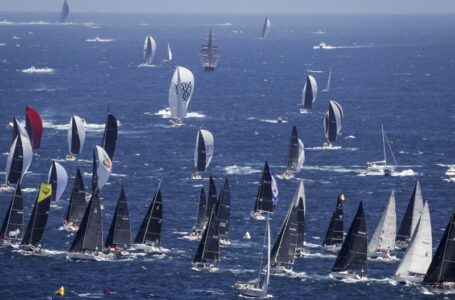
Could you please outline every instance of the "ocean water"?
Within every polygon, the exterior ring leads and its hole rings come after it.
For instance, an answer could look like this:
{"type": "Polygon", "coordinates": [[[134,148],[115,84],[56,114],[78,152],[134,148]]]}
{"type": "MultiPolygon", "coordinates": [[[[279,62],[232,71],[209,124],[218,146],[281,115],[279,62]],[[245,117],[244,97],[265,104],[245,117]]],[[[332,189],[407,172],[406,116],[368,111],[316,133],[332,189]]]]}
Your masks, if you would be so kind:
{"type": "MultiPolygon", "coordinates": [[[[42,246],[53,251],[48,256],[25,256],[6,248],[0,248],[0,292],[4,299],[45,299],[64,284],[68,298],[102,298],[104,289],[109,289],[113,299],[164,298],[175,299],[238,298],[232,286],[236,281],[253,279],[258,268],[265,223],[249,219],[264,161],[268,160],[275,175],[283,173],[292,125],[296,125],[307,149],[305,168],[297,177],[305,180],[307,212],[307,256],[296,261],[293,276],[272,276],[269,293],[276,299],[317,298],[375,298],[380,294],[388,298],[425,298],[421,288],[396,285],[389,281],[399,262],[370,262],[367,282],[345,283],[328,278],[336,256],[317,247],[323,239],[338,193],[346,194],[345,211],[346,231],[360,200],[364,202],[368,232],[371,236],[392,189],[396,190],[398,222],[402,217],[416,180],[421,180],[424,198],[430,203],[435,248],[441,237],[455,202],[454,184],[445,178],[446,165],[454,163],[455,101],[455,18],[448,16],[372,15],[368,16],[304,15],[271,15],[271,38],[259,40],[263,15],[155,15],[71,14],[68,24],[56,24],[57,15],[0,13],[0,167],[3,171],[11,141],[11,121],[14,115],[24,120],[25,105],[37,108],[45,123],[42,143],[23,182],[26,223],[40,183],[46,179],[52,159],[63,160],[68,151],[66,125],[74,112],[88,122],[86,145],[79,161],[62,163],[71,177],[62,199],[52,207],[42,246]],[[118,142],[111,179],[101,192],[105,235],[110,224],[121,184],[125,187],[134,236],[161,179],[164,202],[162,246],[172,250],[165,255],[140,257],[129,261],[82,263],[66,261],[65,256],[74,236],[58,229],[62,224],[77,166],[87,174],[91,172],[91,149],[101,141],[107,107],[120,121],[118,142]],[[191,262],[198,243],[182,238],[194,226],[200,185],[208,184],[208,173],[214,175],[219,190],[224,176],[228,175],[231,185],[231,246],[221,248],[221,270],[217,274],[191,271],[191,262]],[[160,112],[166,107],[170,80],[176,64],[189,68],[195,75],[195,89],[185,126],[172,128],[160,112]],[[198,128],[210,129],[215,139],[215,154],[208,172],[201,181],[191,179],[193,151],[198,128]],[[344,108],[345,120],[335,151],[322,150],[324,135],[322,121],[329,102],[335,98],[344,108]],[[366,162],[382,158],[381,123],[385,127],[401,171],[397,176],[386,177],[365,175],[366,162]],[[304,115],[296,112],[307,71],[312,69],[321,91],[325,86],[330,66],[333,70],[330,93],[319,93],[312,113],[304,115]],[[211,29],[215,33],[222,57],[215,73],[204,73],[199,63],[197,51],[211,29]],[[156,67],[141,69],[143,40],[150,33],[157,41],[156,67]],[[176,59],[170,64],[162,63],[169,42],[176,59]],[[333,50],[312,49],[322,41],[334,46],[333,50]],[[250,241],[241,240],[247,230],[253,235],[250,241]],[[283,117],[288,122],[276,124],[276,117],[283,117]],[[32,65],[43,71],[26,72],[32,65]],[[98,36],[103,42],[93,41],[98,36]]],[[[280,196],[271,224],[274,239],[299,181],[295,180],[278,180],[280,196]]],[[[0,219],[5,215],[12,191],[1,190],[0,195],[0,219]]],[[[88,187],[90,177],[83,177],[88,187]]]]}

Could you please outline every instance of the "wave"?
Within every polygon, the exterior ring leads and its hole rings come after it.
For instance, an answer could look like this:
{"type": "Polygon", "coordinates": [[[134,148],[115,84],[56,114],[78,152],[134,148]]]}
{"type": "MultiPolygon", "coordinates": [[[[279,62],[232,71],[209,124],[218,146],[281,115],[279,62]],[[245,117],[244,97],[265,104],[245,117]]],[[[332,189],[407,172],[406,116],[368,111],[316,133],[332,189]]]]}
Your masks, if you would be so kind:
{"type": "Polygon", "coordinates": [[[419,174],[415,172],[411,169],[406,169],[408,170],[404,170],[400,172],[394,172],[393,171],[392,176],[402,177],[407,176],[416,176],[419,174]]]}
{"type": "Polygon", "coordinates": [[[158,66],[156,65],[148,64],[144,63],[142,63],[136,66],[139,67],[154,68],[158,66]]]}
{"type": "Polygon", "coordinates": [[[225,23],[216,24],[216,26],[226,27],[233,26],[233,24],[229,22],[225,22],[225,23]]]}
{"type": "Polygon", "coordinates": [[[55,69],[47,67],[41,68],[37,68],[33,66],[30,66],[32,67],[26,69],[22,69],[21,72],[29,74],[35,74],[33,73],[40,74],[53,74],[57,71],[55,69]]]}
{"type": "Polygon", "coordinates": [[[6,46],[6,43],[0,43],[0,46],[6,46]]]}
{"type": "Polygon", "coordinates": [[[321,253],[317,252],[315,253],[303,251],[302,254],[304,258],[335,258],[338,256],[334,254],[325,253],[321,253]]]}
{"type": "Polygon", "coordinates": [[[111,173],[110,176],[115,177],[126,177],[129,175],[123,174],[111,173]]]}
{"type": "Polygon", "coordinates": [[[55,26],[82,26],[90,28],[99,28],[99,25],[96,24],[92,22],[77,23],[75,22],[67,22],[63,23],[59,22],[51,22],[39,20],[40,21],[19,22],[10,21],[6,20],[2,20],[1,22],[0,20],[0,26],[32,26],[36,25],[55,26]]]}
{"type": "MultiPolygon", "coordinates": [[[[86,132],[103,132],[105,127],[105,124],[87,123],[86,123],[84,119],[84,125],[86,132]]],[[[43,121],[43,127],[58,130],[63,130],[67,131],[69,128],[69,123],[67,124],[55,124],[51,121],[43,121]]],[[[118,123],[119,128],[121,124],[120,122],[119,122],[118,123]]],[[[12,123],[10,123],[10,126],[12,126],[12,123]]]]}
{"type": "Polygon", "coordinates": [[[232,165],[233,166],[228,166],[224,168],[225,172],[229,175],[235,175],[233,174],[240,175],[247,175],[255,173],[260,173],[261,171],[262,170],[251,168],[253,167],[248,166],[244,166],[232,165]]]}
{"type": "Polygon", "coordinates": [[[3,191],[8,192],[14,191],[14,188],[10,186],[2,186],[1,188],[0,186],[0,191],[3,192],[3,191]]]}
{"type": "Polygon", "coordinates": [[[260,122],[271,123],[275,124],[282,123],[288,123],[288,121],[283,119],[258,119],[260,122]]]}
{"type": "MultiPolygon", "coordinates": [[[[155,113],[145,112],[144,113],[144,114],[149,115],[155,115],[160,116],[163,118],[167,119],[171,118],[171,115],[169,107],[162,109],[155,113]]],[[[207,116],[199,112],[188,112],[185,118],[204,118],[207,116]]]]}
{"type": "Polygon", "coordinates": [[[29,193],[36,192],[39,190],[36,188],[23,188],[22,191],[24,193],[29,193]]]}
{"type": "Polygon", "coordinates": [[[314,170],[326,172],[345,173],[360,173],[364,172],[363,170],[359,169],[349,168],[342,166],[304,166],[303,168],[306,170],[314,170]]]}
{"type": "Polygon", "coordinates": [[[111,42],[115,41],[115,39],[101,38],[97,36],[98,37],[96,37],[92,39],[86,39],[86,42],[97,42],[102,43],[111,42]]]}
{"type": "Polygon", "coordinates": [[[322,73],[325,71],[319,70],[315,70],[307,69],[307,72],[310,73],[322,73]]]}
{"type": "Polygon", "coordinates": [[[351,151],[355,151],[359,150],[359,148],[351,147],[343,148],[345,147],[339,146],[333,146],[329,148],[322,146],[317,146],[315,147],[305,147],[305,150],[326,150],[330,151],[334,150],[351,151]]]}
{"type": "Polygon", "coordinates": [[[10,38],[13,40],[21,40],[22,38],[15,35],[14,35],[10,38]]]}

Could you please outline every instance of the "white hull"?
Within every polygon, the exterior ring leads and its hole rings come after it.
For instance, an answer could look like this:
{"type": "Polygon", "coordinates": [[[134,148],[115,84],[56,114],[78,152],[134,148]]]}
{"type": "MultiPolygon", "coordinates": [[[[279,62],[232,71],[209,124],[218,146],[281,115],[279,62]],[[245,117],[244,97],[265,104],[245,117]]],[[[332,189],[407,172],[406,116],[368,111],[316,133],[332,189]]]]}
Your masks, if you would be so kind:
{"type": "Polygon", "coordinates": [[[64,230],[70,232],[74,232],[74,233],[78,231],[79,227],[78,225],[70,224],[64,224],[63,227],[64,230]]]}
{"type": "Polygon", "coordinates": [[[132,244],[131,247],[131,249],[141,250],[148,253],[164,253],[169,252],[169,250],[159,246],[148,245],[144,244],[132,244]]]}
{"type": "Polygon", "coordinates": [[[228,240],[224,239],[220,239],[220,245],[227,246],[231,244],[232,243],[228,240]]]}
{"type": "Polygon", "coordinates": [[[265,216],[260,212],[254,212],[254,211],[250,213],[251,218],[255,220],[266,220],[266,216],[265,216]]]}
{"type": "Polygon", "coordinates": [[[271,274],[287,274],[292,273],[292,269],[293,268],[289,269],[283,266],[275,266],[277,267],[272,267],[271,270],[271,274]]]}
{"type": "Polygon", "coordinates": [[[98,255],[97,254],[85,253],[71,252],[73,253],[69,253],[66,257],[68,260],[77,261],[98,261],[99,259],[98,255]]]}
{"type": "Polygon", "coordinates": [[[267,297],[267,291],[266,291],[251,284],[245,283],[239,283],[234,286],[239,290],[239,291],[242,296],[253,298],[258,298],[262,299],[267,297]]]}
{"type": "Polygon", "coordinates": [[[204,264],[202,265],[198,263],[193,263],[192,266],[192,270],[197,271],[201,271],[218,272],[220,268],[212,264],[204,264]]]}
{"type": "Polygon", "coordinates": [[[393,256],[389,251],[385,252],[378,251],[376,252],[367,254],[370,259],[375,259],[379,258],[386,259],[393,259],[397,257],[395,256],[393,256]]]}

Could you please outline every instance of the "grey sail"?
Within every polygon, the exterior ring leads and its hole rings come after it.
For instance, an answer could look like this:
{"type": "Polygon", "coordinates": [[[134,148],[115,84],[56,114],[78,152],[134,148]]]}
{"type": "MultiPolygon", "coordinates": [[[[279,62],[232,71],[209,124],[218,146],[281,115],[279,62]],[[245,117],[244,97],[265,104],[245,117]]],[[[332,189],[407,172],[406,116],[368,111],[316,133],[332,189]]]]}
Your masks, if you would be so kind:
{"type": "Polygon", "coordinates": [[[128,208],[124,191],[122,186],[120,193],[117,205],[108,235],[106,239],[105,246],[106,248],[124,245],[129,245],[131,242],[131,229],[128,208]]]}
{"type": "Polygon", "coordinates": [[[210,215],[213,208],[214,210],[217,204],[217,195],[215,183],[212,176],[210,176],[209,179],[209,185],[207,203],[207,215],[206,217],[207,221],[210,217],[210,215]]]}
{"type": "Polygon", "coordinates": [[[24,223],[24,213],[23,198],[21,190],[20,184],[17,184],[16,189],[11,200],[10,204],[4,219],[2,226],[0,230],[0,242],[8,240],[18,240],[22,238],[24,223]]]}
{"type": "Polygon", "coordinates": [[[263,37],[263,39],[268,37],[270,31],[271,23],[268,17],[266,17],[263,25],[261,36],[262,39],[263,37]]]}
{"type": "Polygon", "coordinates": [[[162,198],[160,188],[159,186],[150,205],[146,215],[138,232],[135,239],[134,243],[139,244],[152,244],[156,246],[160,244],[161,236],[161,230],[163,217],[162,208],[162,198]]]}

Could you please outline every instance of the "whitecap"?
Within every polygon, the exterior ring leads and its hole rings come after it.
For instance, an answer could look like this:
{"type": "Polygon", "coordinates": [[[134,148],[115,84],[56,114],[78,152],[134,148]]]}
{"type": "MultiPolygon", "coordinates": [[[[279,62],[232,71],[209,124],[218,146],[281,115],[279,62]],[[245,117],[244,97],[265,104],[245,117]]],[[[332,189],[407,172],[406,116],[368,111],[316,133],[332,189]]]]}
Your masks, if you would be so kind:
{"type": "Polygon", "coordinates": [[[407,176],[416,176],[419,174],[415,172],[411,169],[406,169],[408,170],[404,170],[400,172],[394,172],[393,171],[392,176],[402,177],[407,176]]]}
{"type": "Polygon", "coordinates": [[[157,67],[157,65],[154,65],[143,63],[140,64],[136,66],[138,67],[153,68],[157,67]]]}
{"type": "Polygon", "coordinates": [[[33,66],[30,66],[32,67],[26,69],[22,69],[21,72],[29,74],[53,74],[57,71],[55,69],[47,67],[41,68],[37,68],[33,66]]]}
{"type": "Polygon", "coordinates": [[[103,38],[101,38],[97,36],[98,37],[96,37],[92,39],[86,39],[86,42],[97,42],[102,43],[111,42],[115,41],[115,39],[103,38]]]}
{"type": "MultiPolygon", "coordinates": [[[[157,113],[153,113],[153,115],[161,116],[163,118],[167,119],[171,118],[171,113],[169,108],[167,107],[163,109],[160,109],[157,113]]],[[[188,112],[185,118],[203,118],[207,116],[199,112],[188,112]]],[[[151,115],[151,113],[150,112],[146,112],[143,114],[151,115]]]]}
{"type": "Polygon", "coordinates": [[[233,174],[242,175],[247,175],[255,173],[260,173],[261,171],[262,170],[251,168],[253,167],[247,166],[243,166],[231,165],[233,166],[228,166],[224,168],[225,172],[229,175],[235,175],[233,174]]]}
{"type": "Polygon", "coordinates": [[[6,44],[4,43],[0,43],[0,46],[6,46],[6,44]]]}
{"type": "Polygon", "coordinates": [[[288,121],[283,119],[280,120],[276,119],[259,119],[260,122],[271,123],[275,124],[282,123],[288,123],[288,121]]]}
{"type": "Polygon", "coordinates": [[[13,40],[19,40],[23,38],[14,35],[10,38],[13,40]]]}
{"type": "Polygon", "coordinates": [[[24,193],[30,193],[38,191],[38,189],[36,188],[23,188],[22,191],[24,193]]]}

